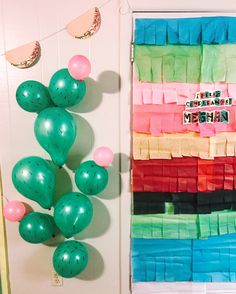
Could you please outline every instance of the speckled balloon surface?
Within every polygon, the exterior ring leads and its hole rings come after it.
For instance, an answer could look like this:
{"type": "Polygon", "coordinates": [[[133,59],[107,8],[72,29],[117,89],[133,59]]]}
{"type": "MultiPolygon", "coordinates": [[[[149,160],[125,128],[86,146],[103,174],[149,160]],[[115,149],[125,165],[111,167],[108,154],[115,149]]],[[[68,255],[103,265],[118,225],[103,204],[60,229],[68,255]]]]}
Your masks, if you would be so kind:
{"type": "Polygon", "coordinates": [[[25,197],[35,201],[43,208],[50,208],[52,205],[54,189],[55,189],[55,174],[52,168],[49,163],[45,160],[39,157],[33,156],[24,158],[17,162],[13,169],[12,174],[12,180],[14,185],[18,192],[25,196],[25,197]]]}
{"type": "Polygon", "coordinates": [[[106,169],[105,168],[98,165],[93,161],[87,161],[83,163],[82,163],[76,171],[75,176],[75,181],[77,186],[80,190],[82,192],[85,194],[90,195],[95,195],[99,193],[104,190],[107,185],[108,181],[108,173],[106,169]]]}
{"type": "Polygon", "coordinates": [[[76,137],[76,125],[73,118],[71,114],[64,109],[59,107],[50,107],[40,112],[40,113],[36,119],[34,127],[34,131],[36,138],[39,143],[50,155],[54,163],[59,166],[63,165],[67,159],[68,153],[74,142],[76,137]]]}
{"type": "Polygon", "coordinates": [[[47,241],[55,235],[55,224],[52,216],[51,216],[47,214],[36,212],[32,212],[27,215],[20,221],[19,228],[19,232],[22,238],[26,241],[30,243],[36,244],[45,242],[47,241]]]}
{"type": "Polygon", "coordinates": [[[29,112],[39,112],[44,109],[48,107],[52,106],[53,103],[52,103],[48,89],[42,84],[39,82],[31,80],[21,83],[18,87],[16,93],[16,98],[17,102],[21,108],[29,112]]]}
{"type": "Polygon", "coordinates": [[[88,226],[91,221],[93,214],[93,209],[91,201],[84,195],[80,193],[72,192],[64,195],[58,201],[55,206],[54,215],[55,222],[60,230],[66,238],[69,238],[76,234],[80,232],[88,226]]]}
{"type": "Polygon", "coordinates": [[[55,105],[62,107],[70,107],[80,103],[84,96],[86,91],[86,85],[84,81],[78,81],[72,78],[68,71],[69,70],[65,68],[56,72],[52,77],[50,81],[49,87],[49,91],[51,96],[51,98],[55,105]]]}
{"type": "Polygon", "coordinates": [[[55,251],[53,257],[53,265],[56,272],[61,276],[65,278],[70,278],[74,277],[78,275],[86,268],[88,261],[88,252],[85,246],[81,243],[77,241],[71,240],[72,241],[67,241],[59,245],[55,251]]]}

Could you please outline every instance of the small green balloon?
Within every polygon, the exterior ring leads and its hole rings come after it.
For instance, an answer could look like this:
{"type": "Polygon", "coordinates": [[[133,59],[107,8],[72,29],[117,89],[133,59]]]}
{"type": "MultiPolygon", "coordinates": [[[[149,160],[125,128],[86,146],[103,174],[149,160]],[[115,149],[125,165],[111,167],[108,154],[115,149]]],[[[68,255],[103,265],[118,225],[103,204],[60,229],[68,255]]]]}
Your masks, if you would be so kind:
{"type": "Polygon", "coordinates": [[[19,232],[22,238],[26,241],[30,243],[36,244],[45,242],[47,241],[54,236],[55,236],[55,224],[52,216],[51,216],[47,214],[36,212],[32,212],[27,215],[20,221],[19,228],[19,232]]]}
{"type": "Polygon", "coordinates": [[[41,111],[36,119],[34,127],[34,131],[36,138],[39,143],[51,156],[52,160],[56,165],[61,166],[65,163],[68,153],[74,142],[76,137],[76,125],[72,116],[69,112],[62,108],[56,107],[51,107],[41,111]]]}
{"type": "Polygon", "coordinates": [[[85,246],[81,243],[77,241],[71,240],[72,241],[67,241],[59,245],[55,251],[53,257],[53,265],[56,272],[61,276],[65,278],[72,278],[78,275],[86,268],[88,261],[88,252],[85,246]]]}
{"type": "Polygon", "coordinates": [[[64,68],[55,73],[52,77],[50,81],[49,87],[49,91],[51,96],[51,98],[55,105],[57,105],[60,107],[70,107],[80,103],[84,96],[86,91],[86,85],[84,81],[80,81],[76,80],[69,74],[68,69],[64,68]]]}
{"type": "Polygon", "coordinates": [[[88,226],[91,221],[93,214],[93,209],[91,201],[84,195],[80,193],[72,192],[66,194],[62,196],[56,204],[54,212],[54,219],[56,224],[62,233],[66,238],[69,238],[76,234],[80,232],[88,226]]]}
{"type": "Polygon", "coordinates": [[[98,165],[93,161],[86,161],[79,166],[75,173],[75,181],[77,186],[84,194],[91,195],[96,195],[102,191],[104,190],[107,185],[108,181],[108,173],[106,169],[105,168],[98,165]]]}
{"type": "Polygon", "coordinates": [[[48,89],[42,84],[39,82],[31,80],[29,80],[20,84],[17,89],[16,94],[16,99],[20,107],[25,110],[29,112],[39,112],[44,109],[51,106],[53,104],[52,103],[48,89]]]}
{"type": "Polygon", "coordinates": [[[41,207],[45,208],[49,208],[52,206],[54,189],[55,189],[55,173],[49,163],[45,160],[39,157],[32,156],[24,158],[17,162],[12,171],[12,180],[14,185],[18,192],[19,192],[27,198],[37,202],[41,207]]]}

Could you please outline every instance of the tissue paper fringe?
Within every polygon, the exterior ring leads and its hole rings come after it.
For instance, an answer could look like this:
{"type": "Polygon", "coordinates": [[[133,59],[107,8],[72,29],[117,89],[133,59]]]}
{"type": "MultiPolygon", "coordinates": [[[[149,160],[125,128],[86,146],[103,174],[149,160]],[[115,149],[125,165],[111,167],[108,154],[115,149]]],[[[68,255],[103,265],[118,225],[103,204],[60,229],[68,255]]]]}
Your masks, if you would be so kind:
{"type": "Polygon", "coordinates": [[[236,157],[219,157],[212,160],[205,160],[198,158],[185,157],[187,158],[176,158],[169,160],[132,160],[132,188],[133,192],[141,192],[145,191],[150,192],[208,192],[218,190],[236,190],[236,157]]]}
{"type": "Polygon", "coordinates": [[[191,193],[187,192],[186,193],[154,192],[133,192],[133,214],[137,215],[142,214],[148,214],[167,213],[169,208],[166,204],[173,205],[175,214],[202,214],[211,213],[212,211],[229,210],[236,210],[236,191],[232,191],[218,190],[220,191],[191,193]]]}
{"type": "Polygon", "coordinates": [[[188,112],[205,111],[218,111],[227,110],[229,114],[229,122],[198,123],[198,122],[186,124],[183,123],[183,118],[184,106],[173,104],[164,104],[160,105],[133,105],[133,131],[141,133],[151,134],[154,136],[159,136],[164,133],[178,133],[190,131],[191,132],[197,132],[203,137],[215,136],[215,134],[223,132],[232,132],[236,131],[236,106],[220,106],[212,108],[211,107],[197,108],[199,109],[194,108],[187,110],[188,112]]]}
{"type": "Polygon", "coordinates": [[[175,157],[179,158],[184,156],[193,157],[198,157],[204,159],[212,159],[216,157],[232,156],[236,156],[236,133],[220,133],[213,137],[200,137],[197,133],[193,133],[183,133],[169,134],[165,133],[158,137],[145,134],[137,133],[133,133],[133,158],[136,160],[163,159],[170,159],[175,157]]]}
{"type": "Polygon", "coordinates": [[[134,76],[133,87],[133,105],[165,104],[172,103],[179,105],[185,105],[186,100],[193,100],[195,96],[196,92],[203,91],[211,91],[222,90],[222,97],[232,97],[234,106],[236,103],[236,84],[216,83],[201,83],[197,84],[187,83],[155,83],[141,82],[137,81],[134,76]]]}
{"type": "Polygon", "coordinates": [[[159,19],[158,18],[152,19],[151,18],[147,19],[144,18],[135,20],[135,44],[157,45],[176,44],[188,45],[211,44],[217,44],[236,43],[236,17],[220,17],[211,17],[189,18],[181,18],[159,19]]]}
{"type": "Polygon", "coordinates": [[[152,239],[132,239],[132,258],[133,280],[135,282],[152,282],[150,281],[163,282],[190,281],[197,282],[236,282],[236,234],[232,234],[223,236],[211,237],[206,240],[174,240],[152,239]]]}
{"type": "Polygon", "coordinates": [[[236,63],[236,45],[230,45],[212,45],[190,46],[178,45],[156,46],[135,45],[134,52],[134,59],[136,71],[136,74],[139,80],[146,82],[171,82],[194,83],[210,83],[219,82],[236,83],[236,77],[235,73],[236,63]]]}
{"type": "Polygon", "coordinates": [[[236,233],[236,212],[229,211],[229,212],[224,211],[222,212],[215,212],[211,214],[180,214],[176,215],[166,214],[157,214],[135,215],[132,216],[132,238],[149,238],[172,239],[194,239],[207,238],[213,236],[236,233]]]}

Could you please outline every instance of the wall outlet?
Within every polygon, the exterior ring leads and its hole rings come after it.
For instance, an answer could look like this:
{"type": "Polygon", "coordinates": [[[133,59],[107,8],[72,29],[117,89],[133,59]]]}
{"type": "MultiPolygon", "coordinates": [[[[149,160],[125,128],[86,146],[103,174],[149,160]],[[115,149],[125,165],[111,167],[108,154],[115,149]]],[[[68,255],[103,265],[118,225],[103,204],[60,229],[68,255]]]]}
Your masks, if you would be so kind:
{"type": "Polygon", "coordinates": [[[54,286],[63,286],[63,278],[57,274],[54,270],[52,270],[51,275],[51,285],[54,286]]]}

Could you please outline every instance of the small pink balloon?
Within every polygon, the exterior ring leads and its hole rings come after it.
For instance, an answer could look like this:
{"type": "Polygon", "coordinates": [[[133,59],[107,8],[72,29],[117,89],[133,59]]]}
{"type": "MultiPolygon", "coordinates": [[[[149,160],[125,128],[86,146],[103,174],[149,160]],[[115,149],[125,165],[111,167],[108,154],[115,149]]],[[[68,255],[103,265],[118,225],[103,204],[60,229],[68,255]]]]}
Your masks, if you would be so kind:
{"type": "Polygon", "coordinates": [[[93,160],[94,158],[95,163],[106,168],[112,163],[114,156],[114,155],[111,149],[107,147],[100,147],[96,149],[93,155],[93,160]]]}
{"type": "Polygon", "coordinates": [[[82,55],[74,55],[69,61],[68,66],[68,70],[70,74],[74,79],[79,80],[83,80],[88,77],[91,71],[91,66],[90,62],[87,57],[86,57],[82,55]]]}
{"type": "Polygon", "coordinates": [[[5,205],[4,210],[4,215],[6,219],[10,221],[15,222],[22,220],[24,216],[25,216],[27,212],[26,213],[26,208],[24,204],[22,202],[18,201],[10,201],[5,205]]]}

